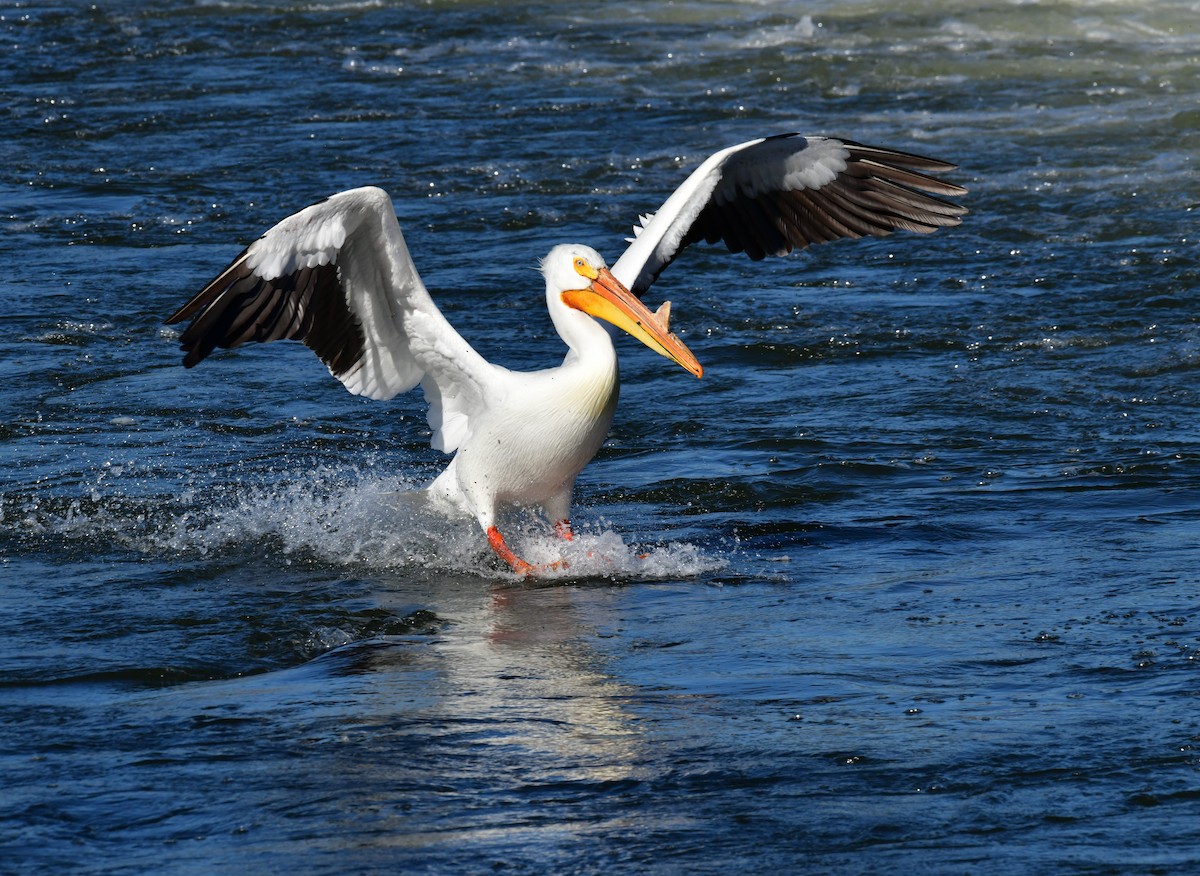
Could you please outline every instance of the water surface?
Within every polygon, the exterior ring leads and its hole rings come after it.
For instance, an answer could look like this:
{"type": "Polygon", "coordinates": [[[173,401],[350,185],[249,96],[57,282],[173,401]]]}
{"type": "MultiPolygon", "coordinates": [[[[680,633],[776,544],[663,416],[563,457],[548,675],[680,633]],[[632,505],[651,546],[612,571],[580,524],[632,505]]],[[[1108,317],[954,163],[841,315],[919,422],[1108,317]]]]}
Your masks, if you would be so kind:
{"type": "MultiPolygon", "coordinates": [[[[1183,872],[1200,864],[1200,302],[1197,261],[1200,58],[1196,3],[724,3],[263,2],[16,4],[0,11],[0,256],[0,782],[0,870],[15,872],[745,872],[1183,872]],[[518,369],[553,365],[563,353],[545,313],[536,260],[559,241],[588,242],[615,261],[631,226],[712,150],[756,136],[792,130],[841,135],[957,161],[972,213],[958,230],[828,246],[758,265],[699,246],[665,272],[649,297],[673,299],[675,327],[707,368],[699,383],[629,339],[619,341],[624,385],[612,437],[579,481],[570,573],[526,584],[499,569],[479,532],[434,518],[404,497],[438,472],[419,393],[383,404],[351,397],[300,344],[276,344],[219,356],[186,373],[165,317],[274,221],[332,192],[371,182],[390,191],[419,269],[451,320],[487,358],[518,369]]],[[[514,521],[516,542],[530,556],[561,549],[535,521],[514,521]]]]}

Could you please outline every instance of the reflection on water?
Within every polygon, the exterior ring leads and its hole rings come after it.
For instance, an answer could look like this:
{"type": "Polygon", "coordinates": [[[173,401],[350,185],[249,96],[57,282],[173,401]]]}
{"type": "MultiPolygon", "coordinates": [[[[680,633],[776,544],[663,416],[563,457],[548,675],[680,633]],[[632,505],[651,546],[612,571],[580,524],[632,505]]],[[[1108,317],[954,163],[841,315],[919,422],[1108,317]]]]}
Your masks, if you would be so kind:
{"type": "MultiPolygon", "coordinates": [[[[576,588],[491,588],[469,579],[447,580],[436,595],[439,611],[420,615],[427,627],[411,634],[376,637],[341,646],[303,665],[240,678],[186,684],[142,692],[76,685],[9,689],[23,708],[39,708],[64,746],[33,768],[28,763],[13,776],[26,779],[30,790],[62,771],[76,776],[73,794],[54,803],[55,819],[84,819],[98,827],[98,844],[131,842],[144,833],[148,812],[162,835],[218,848],[235,836],[227,852],[271,855],[277,836],[321,810],[321,823],[306,828],[314,855],[333,855],[350,848],[437,847],[437,854],[453,857],[466,848],[567,842],[600,812],[566,814],[580,803],[619,792],[644,776],[646,755],[636,721],[623,705],[636,693],[604,671],[603,659],[592,647],[595,619],[611,608],[611,589],[589,590],[582,612],[576,588]],[[232,792],[238,802],[223,816],[220,801],[232,792]],[[135,813],[127,805],[131,796],[140,799],[135,813]]],[[[402,585],[379,594],[385,604],[403,593],[402,585]]]]}

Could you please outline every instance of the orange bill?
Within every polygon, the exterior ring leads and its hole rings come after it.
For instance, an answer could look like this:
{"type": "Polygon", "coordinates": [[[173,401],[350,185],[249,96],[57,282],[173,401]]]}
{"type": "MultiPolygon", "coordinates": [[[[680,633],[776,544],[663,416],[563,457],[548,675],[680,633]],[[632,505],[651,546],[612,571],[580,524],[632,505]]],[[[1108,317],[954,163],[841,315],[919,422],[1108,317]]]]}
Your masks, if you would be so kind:
{"type": "Polygon", "coordinates": [[[615,325],[653,350],[670,359],[696,376],[701,378],[703,369],[693,354],[666,326],[666,320],[652,312],[605,268],[600,268],[587,288],[562,292],[562,300],[569,306],[615,325]]]}

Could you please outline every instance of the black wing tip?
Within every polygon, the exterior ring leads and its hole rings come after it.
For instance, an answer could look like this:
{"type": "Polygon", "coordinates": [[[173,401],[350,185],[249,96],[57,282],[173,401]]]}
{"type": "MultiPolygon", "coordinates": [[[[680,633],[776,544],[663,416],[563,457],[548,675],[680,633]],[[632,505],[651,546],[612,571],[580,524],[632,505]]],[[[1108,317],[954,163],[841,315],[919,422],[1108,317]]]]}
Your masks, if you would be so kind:
{"type": "Polygon", "coordinates": [[[953,227],[961,224],[961,217],[970,212],[965,206],[945,199],[969,195],[967,187],[931,175],[956,170],[958,165],[939,159],[895,149],[874,146],[843,140],[850,152],[850,162],[857,165],[873,180],[881,195],[889,188],[901,196],[903,202],[906,194],[912,196],[923,211],[922,221],[933,226],[922,231],[932,231],[939,227],[953,227]]]}
{"type": "Polygon", "coordinates": [[[193,368],[219,348],[231,349],[248,342],[267,342],[286,339],[303,341],[340,379],[360,364],[368,344],[360,319],[348,303],[341,285],[340,270],[335,262],[300,269],[268,281],[247,266],[243,254],[166,321],[172,325],[193,316],[192,322],[179,336],[184,368],[193,368]]]}
{"type": "Polygon", "coordinates": [[[164,325],[172,325],[177,324],[204,310],[236,279],[233,275],[237,272],[248,255],[249,246],[232,261],[211,281],[177,310],[164,320],[164,325]]]}
{"type": "Polygon", "coordinates": [[[873,157],[886,159],[892,163],[897,163],[907,166],[917,167],[932,172],[947,172],[957,169],[959,165],[940,159],[916,153],[889,147],[882,147],[864,143],[847,138],[834,137],[843,144],[854,154],[869,158],[873,157]]]}
{"type": "Polygon", "coordinates": [[[164,320],[164,325],[174,325],[182,322],[202,308],[203,302],[203,298],[209,287],[207,286],[202,290],[195,294],[174,312],[164,320]]]}

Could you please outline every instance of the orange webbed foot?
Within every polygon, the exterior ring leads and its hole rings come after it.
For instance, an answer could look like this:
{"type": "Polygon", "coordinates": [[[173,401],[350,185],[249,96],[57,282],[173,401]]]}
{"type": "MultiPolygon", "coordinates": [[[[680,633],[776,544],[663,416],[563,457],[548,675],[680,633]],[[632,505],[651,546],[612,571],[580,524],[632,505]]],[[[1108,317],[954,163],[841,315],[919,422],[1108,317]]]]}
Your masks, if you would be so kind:
{"type": "MultiPolygon", "coordinates": [[[[495,526],[489,526],[486,531],[489,544],[495,553],[509,565],[515,573],[524,577],[532,577],[543,571],[556,571],[567,568],[567,560],[560,560],[545,564],[533,565],[517,556],[507,545],[502,535],[495,526]]],[[[564,537],[570,539],[570,535],[564,537]]]]}

